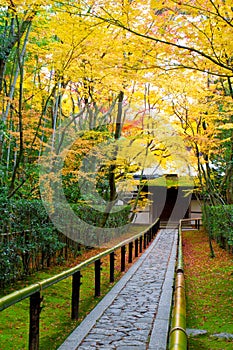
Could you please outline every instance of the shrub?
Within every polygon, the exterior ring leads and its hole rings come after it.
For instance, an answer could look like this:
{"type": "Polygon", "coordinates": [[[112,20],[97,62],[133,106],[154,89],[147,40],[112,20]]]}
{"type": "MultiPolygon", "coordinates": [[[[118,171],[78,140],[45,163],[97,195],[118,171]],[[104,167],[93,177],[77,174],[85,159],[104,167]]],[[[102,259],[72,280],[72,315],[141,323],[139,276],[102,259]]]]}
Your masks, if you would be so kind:
{"type": "Polygon", "coordinates": [[[5,285],[10,282],[41,268],[50,265],[51,258],[55,257],[57,252],[63,248],[65,244],[60,240],[58,232],[54,227],[47,214],[41,201],[37,200],[33,201],[22,199],[15,201],[2,199],[0,207],[0,214],[2,214],[1,227],[1,238],[0,242],[1,256],[0,263],[1,281],[1,285],[5,285]]]}
{"type": "MultiPolygon", "coordinates": [[[[104,207],[97,206],[93,208],[87,204],[74,204],[73,203],[72,208],[76,214],[77,213],[78,217],[87,223],[91,225],[99,227],[101,224],[103,217],[104,207]]],[[[115,228],[123,226],[129,223],[130,206],[126,206],[122,207],[121,210],[113,212],[110,213],[106,223],[105,227],[111,228],[115,228]]]]}
{"type": "MultiPolygon", "coordinates": [[[[0,230],[1,235],[0,246],[0,251],[1,255],[0,262],[0,284],[3,286],[14,280],[46,266],[50,266],[52,260],[58,259],[58,263],[62,262],[63,254],[63,249],[68,242],[69,248],[69,253],[73,255],[77,255],[81,248],[79,243],[70,240],[59,232],[54,226],[47,213],[41,200],[27,200],[23,199],[15,200],[8,200],[5,198],[1,198],[0,213],[2,219],[0,230]]],[[[94,209],[86,204],[73,204],[72,208],[79,218],[85,222],[93,226],[100,226],[103,215],[99,208],[94,209]]],[[[106,223],[106,227],[117,228],[123,226],[128,223],[130,210],[130,206],[124,206],[119,212],[111,213],[106,223]]],[[[65,208],[59,208],[59,218],[63,220],[64,230],[68,224],[65,208]]],[[[95,230],[90,228],[87,233],[85,230],[85,235],[89,236],[93,235],[93,242],[95,242],[95,230]]],[[[65,259],[69,258],[68,250],[66,246],[65,255],[65,259]]],[[[82,231],[82,226],[78,228],[82,231]]]]}
{"type": "Polygon", "coordinates": [[[22,265],[22,261],[15,242],[11,241],[7,244],[3,241],[1,242],[0,243],[0,286],[2,287],[6,285],[11,281],[17,280],[21,275],[23,267],[22,265]]]}
{"type": "Polygon", "coordinates": [[[226,205],[222,206],[207,206],[203,211],[203,224],[210,234],[212,238],[216,240],[220,245],[220,246],[224,248],[228,245],[229,246],[233,246],[233,205],[226,205]]]}

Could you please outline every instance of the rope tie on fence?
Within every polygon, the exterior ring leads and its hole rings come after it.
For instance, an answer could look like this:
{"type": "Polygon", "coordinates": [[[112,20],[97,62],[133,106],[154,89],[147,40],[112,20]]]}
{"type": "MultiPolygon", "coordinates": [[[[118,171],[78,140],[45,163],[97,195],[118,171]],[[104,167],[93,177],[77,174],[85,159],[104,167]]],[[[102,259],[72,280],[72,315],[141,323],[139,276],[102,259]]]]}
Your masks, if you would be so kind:
{"type": "Polygon", "coordinates": [[[40,288],[40,293],[42,296],[42,283],[40,282],[35,283],[38,284],[40,288]]]}
{"type": "Polygon", "coordinates": [[[185,286],[181,285],[177,286],[176,285],[175,289],[182,288],[185,290],[185,286]]]}
{"type": "Polygon", "coordinates": [[[40,282],[35,283],[38,284],[40,288],[39,292],[40,294],[40,313],[43,307],[43,300],[44,298],[42,294],[42,283],[40,282]]]}
{"type": "Polygon", "coordinates": [[[175,326],[177,327],[173,327],[170,331],[170,336],[174,331],[179,330],[181,331],[187,336],[186,330],[183,328],[179,326],[175,326]]]}

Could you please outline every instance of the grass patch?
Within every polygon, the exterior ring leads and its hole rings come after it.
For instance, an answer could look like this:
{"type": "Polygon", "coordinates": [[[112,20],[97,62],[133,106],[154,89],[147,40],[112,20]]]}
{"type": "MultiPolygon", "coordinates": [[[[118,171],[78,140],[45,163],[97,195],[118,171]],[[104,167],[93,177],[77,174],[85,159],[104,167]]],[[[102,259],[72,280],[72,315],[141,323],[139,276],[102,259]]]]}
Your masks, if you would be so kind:
{"type": "MultiPolygon", "coordinates": [[[[70,277],[43,291],[43,297],[42,310],[40,320],[40,350],[53,350],[57,349],[72,331],[95,306],[108,291],[112,288],[114,284],[109,285],[109,257],[107,256],[102,260],[101,285],[101,297],[94,298],[94,264],[82,270],[82,284],[80,292],[80,317],[78,321],[72,321],[70,317],[71,284],[72,280],[70,277]]],[[[29,299],[25,299],[1,312],[0,345],[0,350],[13,350],[11,349],[21,350],[28,349],[29,304],[29,299]]],[[[24,280],[20,281],[0,292],[2,296],[26,286],[50,277],[91,257],[107,249],[103,249],[94,249],[86,251],[83,255],[78,257],[76,260],[69,262],[62,266],[58,266],[38,272],[24,280]]],[[[143,231],[148,226],[142,225],[132,225],[129,232],[108,244],[109,247],[115,245],[121,241],[143,231]]],[[[120,251],[117,252],[115,264],[115,284],[120,278],[120,251]]]]}
{"type": "Polygon", "coordinates": [[[233,333],[233,323],[232,319],[233,311],[233,257],[226,251],[222,249],[214,242],[213,243],[216,258],[210,258],[208,239],[203,231],[187,231],[183,233],[183,248],[186,286],[187,306],[187,328],[200,329],[206,330],[208,334],[204,336],[194,337],[189,337],[189,350],[227,350],[233,349],[233,341],[228,341],[210,337],[213,333],[233,333]]]}

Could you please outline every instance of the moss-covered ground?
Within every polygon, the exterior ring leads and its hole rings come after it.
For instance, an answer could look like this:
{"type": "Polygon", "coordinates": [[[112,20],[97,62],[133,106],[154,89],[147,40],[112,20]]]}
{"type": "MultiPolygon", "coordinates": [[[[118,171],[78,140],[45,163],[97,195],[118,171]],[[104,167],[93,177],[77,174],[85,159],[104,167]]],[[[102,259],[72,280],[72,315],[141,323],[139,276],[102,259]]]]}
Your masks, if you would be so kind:
{"type": "Polygon", "coordinates": [[[233,334],[233,256],[213,242],[215,258],[210,257],[209,245],[207,235],[202,231],[187,231],[183,233],[183,248],[186,286],[187,304],[187,328],[207,330],[207,335],[198,336],[189,338],[189,350],[228,350],[233,349],[233,341],[228,341],[211,336],[223,332],[233,334]]]}

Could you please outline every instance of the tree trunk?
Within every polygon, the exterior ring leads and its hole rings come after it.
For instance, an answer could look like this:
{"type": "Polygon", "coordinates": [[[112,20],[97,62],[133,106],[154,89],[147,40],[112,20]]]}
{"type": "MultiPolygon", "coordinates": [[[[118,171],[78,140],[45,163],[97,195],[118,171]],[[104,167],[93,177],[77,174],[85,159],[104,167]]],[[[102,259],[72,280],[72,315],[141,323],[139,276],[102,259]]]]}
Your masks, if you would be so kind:
{"type": "MultiPolygon", "coordinates": [[[[116,183],[115,174],[116,165],[115,162],[117,156],[118,150],[117,146],[116,144],[113,160],[112,158],[113,164],[110,166],[109,171],[109,176],[108,180],[109,186],[109,201],[107,205],[106,206],[105,211],[103,214],[103,218],[101,221],[100,225],[101,227],[105,227],[111,211],[117,199],[116,183]]],[[[122,106],[124,94],[121,90],[118,97],[118,106],[116,122],[115,135],[115,140],[119,139],[121,135],[122,123],[122,106]]]]}
{"type": "Polygon", "coordinates": [[[23,113],[22,115],[23,107],[23,95],[24,73],[24,60],[26,49],[26,47],[28,40],[31,24],[31,22],[27,29],[27,32],[25,37],[23,46],[21,52],[20,49],[20,38],[19,40],[17,44],[18,44],[17,50],[18,60],[18,66],[20,78],[19,91],[19,105],[18,110],[19,130],[19,134],[20,138],[19,143],[19,150],[13,172],[10,185],[9,192],[9,199],[15,193],[14,189],[15,185],[16,175],[19,169],[20,164],[23,159],[24,149],[24,142],[23,121],[23,113]]]}

